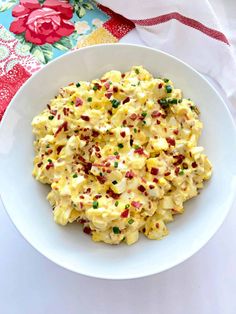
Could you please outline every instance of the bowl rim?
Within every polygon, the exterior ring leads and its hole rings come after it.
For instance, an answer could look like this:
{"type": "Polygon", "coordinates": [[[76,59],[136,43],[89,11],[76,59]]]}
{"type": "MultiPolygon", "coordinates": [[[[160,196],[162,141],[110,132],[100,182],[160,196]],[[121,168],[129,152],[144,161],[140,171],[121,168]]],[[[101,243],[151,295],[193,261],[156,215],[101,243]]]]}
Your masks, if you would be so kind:
{"type": "MultiPolygon", "coordinates": [[[[52,262],[61,267],[77,274],[99,279],[120,280],[137,279],[161,273],[170,269],[180,264],[188,259],[196,253],[207,244],[210,239],[212,238],[223,223],[231,208],[233,203],[236,198],[236,192],[231,194],[228,200],[228,204],[221,219],[214,226],[205,238],[194,247],[194,249],[189,250],[181,257],[170,263],[166,266],[162,267],[157,271],[145,269],[141,274],[135,273],[129,276],[125,275],[120,276],[110,275],[103,272],[100,274],[95,274],[90,271],[86,271],[77,269],[66,262],[62,262],[50,255],[47,251],[37,247],[38,246],[31,242],[31,239],[24,235],[24,231],[17,227],[17,221],[15,221],[11,214],[7,209],[6,203],[8,202],[4,200],[3,194],[0,190],[0,201],[2,201],[3,207],[15,228],[21,235],[34,249],[52,262]]],[[[187,63],[172,55],[161,50],[137,44],[121,43],[112,43],[110,44],[101,44],[85,47],[72,51],[66,53],[58,57],[51,61],[36,72],[26,81],[22,85],[12,99],[7,107],[0,124],[0,135],[2,131],[3,126],[6,122],[13,103],[14,103],[15,99],[21,95],[30,83],[40,73],[44,71],[46,72],[50,65],[55,63],[64,58],[67,58],[71,55],[79,53],[82,50],[95,50],[99,47],[106,49],[107,46],[113,46],[115,47],[120,46],[133,47],[139,49],[144,49],[153,51],[166,56],[169,58],[173,59],[184,66],[188,68],[197,75],[200,79],[205,81],[208,86],[217,96],[223,105],[232,127],[234,138],[236,138],[236,125],[230,111],[223,98],[213,85],[200,73],[187,63]]]]}

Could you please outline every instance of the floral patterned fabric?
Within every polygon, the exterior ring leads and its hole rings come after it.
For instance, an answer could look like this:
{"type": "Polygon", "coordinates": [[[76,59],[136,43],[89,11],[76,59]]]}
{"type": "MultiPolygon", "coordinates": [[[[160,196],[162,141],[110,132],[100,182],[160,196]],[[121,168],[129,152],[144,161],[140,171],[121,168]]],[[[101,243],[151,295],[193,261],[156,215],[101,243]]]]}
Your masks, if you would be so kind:
{"type": "Polygon", "coordinates": [[[102,6],[97,5],[93,0],[75,0],[71,1],[65,0],[0,0],[0,105],[0,121],[6,107],[17,90],[29,76],[53,59],[61,55],[67,51],[94,44],[116,42],[134,27],[133,23],[102,6]],[[18,81],[13,86],[6,78],[12,77],[11,72],[19,71],[22,70],[24,74],[18,76],[18,81]]]}

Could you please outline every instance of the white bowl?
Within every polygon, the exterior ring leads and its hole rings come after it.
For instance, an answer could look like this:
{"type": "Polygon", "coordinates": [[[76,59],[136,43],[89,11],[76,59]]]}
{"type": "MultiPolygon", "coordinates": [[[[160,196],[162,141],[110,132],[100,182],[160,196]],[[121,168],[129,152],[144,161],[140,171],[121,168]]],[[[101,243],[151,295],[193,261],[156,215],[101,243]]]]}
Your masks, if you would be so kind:
{"type": "Polygon", "coordinates": [[[153,274],[166,270],[182,262],[199,250],[211,237],[217,230],[222,223],[231,205],[235,191],[236,183],[235,177],[236,173],[235,153],[236,149],[236,136],[234,124],[227,108],[220,96],[215,90],[203,77],[190,67],[172,56],[156,50],[134,45],[114,44],[110,45],[100,45],[81,49],[67,54],[50,63],[28,80],[13,99],[5,114],[0,128],[0,188],[2,200],[9,215],[13,222],[24,237],[37,250],[54,262],[70,270],[82,274],[100,278],[115,279],[122,279],[135,278],[153,274]],[[132,65],[143,65],[154,75],[167,77],[173,80],[176,86],[182,89],[186,98],[190,98],[194,100],[201,110],[201,119],[204,124],[204,129],[199,143],[205,147],[206,152],[213,164],[214,172],[212,179],[207,183],[199,196],[186,203],[186,212],[169,225],[170,235],[160,241],[151,240],[141,237],[139,241],[132,246],[123,245],[115,246],[92,242],[90,237],[83,233],[79,225],[74,224],[63,227],[54,223],[51,208],[46,198],[49,188],[34,180],[31,175],[34,152],[32,144],[33,140],[31,125],[31,119],[44,108],[50,99],[54,97],[60,87],[77,80],[89,80],[99,77],[108,70],[115,69],[123,71],[129,70],[132,65]]]}

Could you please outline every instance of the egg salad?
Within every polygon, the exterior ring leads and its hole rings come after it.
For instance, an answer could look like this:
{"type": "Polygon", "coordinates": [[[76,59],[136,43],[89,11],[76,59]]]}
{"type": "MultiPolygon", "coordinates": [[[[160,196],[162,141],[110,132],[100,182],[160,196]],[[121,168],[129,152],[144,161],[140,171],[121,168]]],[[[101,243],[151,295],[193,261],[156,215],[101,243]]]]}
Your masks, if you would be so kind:
{"type": "Polygon", "coordinates": [[[168,234],[167,223],[173,221],[174,216],[184,212],[184,202],[198,194],[199,189],[203,187],[203,181],[211,178],[212,166],[198,141],[203,126],[199,118],[199,110],[191,100],[183,98],[181,90],[174,87],[173,82],[165,78],[155,78],[141,66],[133,66],[131,70],[125,73],[113,70],[90,82],[82,81],[72,83],[61,89],[59,93],[32,122],[33,132],[35,136],[35,153],[33,175],[39,182],[52,186],[47,198],[52,206],[55,223],[64,225],[75,221],[82,224],[84,233],[91,235],[93,240],[113,244],[126,243],[130,245],[137,241],[141,232],[149,239],[160,239],[168,234]]]}

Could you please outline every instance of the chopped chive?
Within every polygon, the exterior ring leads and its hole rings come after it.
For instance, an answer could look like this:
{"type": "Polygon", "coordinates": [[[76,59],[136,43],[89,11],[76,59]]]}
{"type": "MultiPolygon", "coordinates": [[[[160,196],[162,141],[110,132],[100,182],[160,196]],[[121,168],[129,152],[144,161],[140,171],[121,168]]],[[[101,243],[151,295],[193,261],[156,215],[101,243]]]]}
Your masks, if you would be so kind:
{"type": "Polygon", "coordinates": [[[162,80],[166,83],[170,82],[169,81],[169,79],[165,78],[162,80]]]}
{"type": "Polygon", "coordinates": [[[77,88],[78,86],[78,88],[82,85],[78,82],[76,85],[77,88]]]}
{"type": "Polygon", "coordinates": [[[163,109],[165,109],[169,107],[169,105],[166,99],[162,98],[164,99],[160,99],[158,102],[163,109]]]}
{"type": "Polygon", "coordinates": [[[147,112],[142,112],[142,116],[145,118],[147,116],[147,112]]]}
{"type": "Polygon", "coordinates": [[[88,102],[92,102],[92,97],[88,97],[87,100],[88,102]]]}
{"type": "Polygon", "coordinates": [[[144,124],[146,124],[146,121],[144,120],[141,122],[144,124]]]}
{"type": "Polygon", "coordinates": [[[125,146],[121,143],[119,143],[118,146],[119,148],[123,148],[125,146]]]}
{"type": "Polygon", "coordinates": [[[116,100],[117,99],[112,99],[111,101],[113,109],[114,108],[118,108],[119,104],[120,106],[120,101],[116,100]]]}
{"type": "Polygon", "coordinates": [[[128,223],[131,224],[135,221],[131,218],[131,219],[128,220],[128,223]]]}
{"type": "Polygon", "coordinates": [[[98,85],[94,85],[93,88],[94,91],[98,90],[99,86],[98,88],[98,85]]]}
{"type": "Polygon", "coordinates": [[[118,155],[119,154],[116,150],[116,152],[114,152],[114,155],[118,155]]]}
{"type": "Polygon", "coordinates": [[[179,173],[179,175],[184,175],[184,170],[182,169],[179,173]]]}
{"type": "Polygon", "coordinates": [[[47,162],[52,163],[52,160],[50,159],[47,160],[49,161],[47,162]]]}
{"type": "Polygon", "coordinates": [[[48,144],[47,143],[46,148],[49,148],[51,146],[48,144]]]}
{"type": "Polygon", "coordinates": [[[134,145],[134,149],[137,149],[141,147],[138,145],[134,145]]]}
{"type": "Polygon", "coordinates": [[[113,182],[112,180],[112,184],[115,185],[118,183],[115,179],[113,182]]]}
{"type": "Polygon", "coordinates": [[[182,99],[180,99],[179,98],[178,103],[181,103],[182,101],[182,99]]]}
{"type": "Polygon", "coordinates": [[[125,207],[125,209],[128,209],[130,206],[130,204],[126,204],[125,207]]]}
{"type": "Polygon", "coordinates": [[[115,226],[114,228],[113,226],[113,233],[116,234],[120,234],[121,232],[119,228],[115,226]]]}
{"type": "Polygon", "coordinates": [[[171,93],[172,91],[172,87],[170,85],[166,85],[165,88],[167,93],[171,93]]]}
{"type": "Polygon", "coordinates": [[[101,176],[103,176],[103,173],[101,172],[98,174],[101,176]]]}
{"type": "Polygon", "coordinates": [[[137,129],[135,127],[134,129],[134,133],[137,133],[137,129]]]}
{"type": "Polygon", "coordinates": [[[54,116],[52,115],[48,117],[49,120],[53,120],[54,118],[54,116]]]}
{"type": "Polygon", "coordinates": [[[135,71],[136,74],[139,74],[140,73],[139,69],[136,68],[135,71]]]}
{"type": "Polygon", "coordinates": [[[115,203],[116,208],[118,206],[119,202],[117,200],[115,203]]]}
{"type": "Polygon", "coordinates": [[[97,209],[99,205],[98,201],[93,201],[93,208],[96,209],[97,209]]]}
{"type": "Polygon", "coordinates": [[[172,98],[174,99],[169,99],[168,102],[170,104],[177,104],[177,102],[178,102],[176,98],[172,98]]]}
{"type": "Polygon", "coordinates": [[[79,176],[77,174],[72,174],[74,175],[71,177],[76,178],[79,176]]]}
{"type": "Polygon", "coordinates": [[[118,162],[116,160],[114,163],[114,167],[117,168],[118,168],[118,162]]]}

